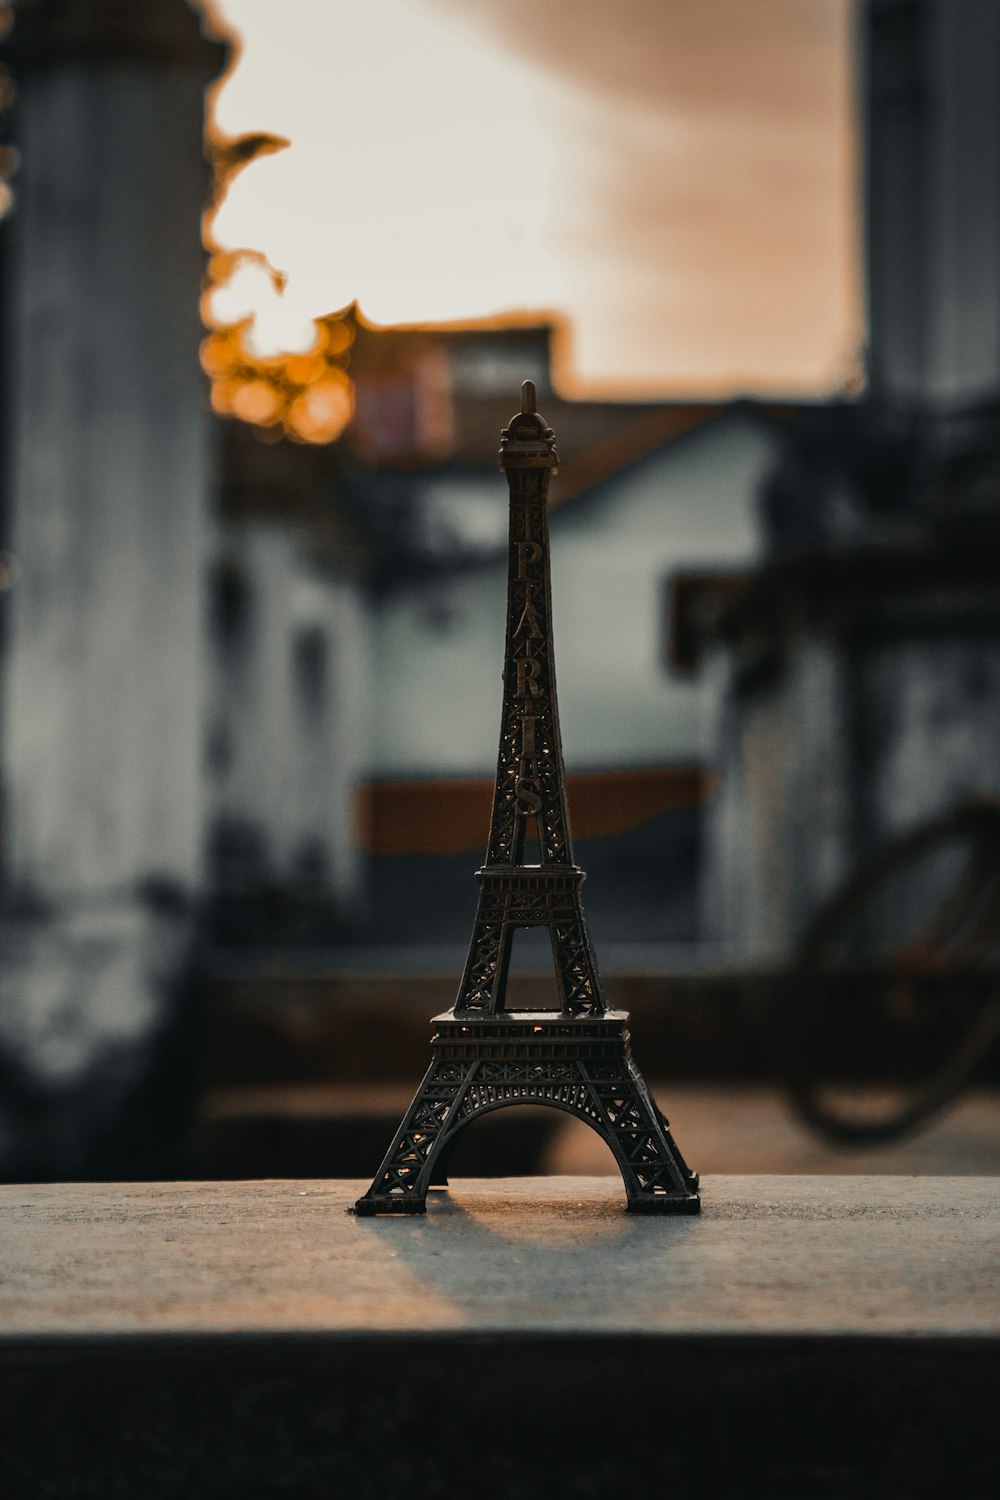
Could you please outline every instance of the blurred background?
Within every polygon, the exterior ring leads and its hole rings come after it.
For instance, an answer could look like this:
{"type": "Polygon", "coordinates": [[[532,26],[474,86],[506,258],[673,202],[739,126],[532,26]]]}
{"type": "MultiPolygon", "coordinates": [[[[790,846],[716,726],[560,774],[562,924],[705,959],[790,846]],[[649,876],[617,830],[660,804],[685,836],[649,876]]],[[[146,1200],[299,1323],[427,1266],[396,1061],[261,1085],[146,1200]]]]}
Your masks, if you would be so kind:
{"type": "MultiPolygon", "coordinates": [[[[705,1171],[998,1171],[995,940],[1000,928],[1000,652],[1000,10],[992,0],[520,0],[284,0],[28,0],[2,9],[0,647],[0,1174],[7,1179],[372,1175],[427,1062],[428,1018],[451,1004],[473,919],[496,763],[506,579],[506,486],[495,466],[499,435],[530,378],[563,457],[551,513],[554,616],[571,818],[607,1000],[632,1011],[635,1054],[693,1164],[705,1171]],[[870,1146],[811,1132],[787,1108],[817,1068],[865,1111],[964,1079],[973,1087],[923,1133],[870,1146]]],[[[614,1171],[597,1136],[551,1110],[491,1114],[470,1133],[456,1172],[614,1171]]],[[[529,943],[515,953],[514,1003],[551,1004],[549,960],[529,943]]]]}

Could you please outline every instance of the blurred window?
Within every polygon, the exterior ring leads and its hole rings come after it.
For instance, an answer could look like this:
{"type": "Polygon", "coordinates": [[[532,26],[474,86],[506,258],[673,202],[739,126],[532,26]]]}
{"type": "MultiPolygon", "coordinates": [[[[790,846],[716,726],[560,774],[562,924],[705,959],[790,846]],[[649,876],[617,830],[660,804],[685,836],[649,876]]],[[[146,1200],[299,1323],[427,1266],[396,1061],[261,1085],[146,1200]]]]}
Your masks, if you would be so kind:
{"type": "Polygon", "coordinates": [[[292,665],[295,700],[304,718],[311,721],[322,718],[326,705],[328,670],[328,637],[319,625],[308,625],[295,630],[292,641],[292,665]]]}
{"type": "Polygon", "coordinates": [[[252,586],[242,566],[233,559],[223,559],[214,567],[210,588],[210,602],[212,622],[217,639],[226,651],[235,651],[243,645],[248,637],[252,615],[252,586]]]}

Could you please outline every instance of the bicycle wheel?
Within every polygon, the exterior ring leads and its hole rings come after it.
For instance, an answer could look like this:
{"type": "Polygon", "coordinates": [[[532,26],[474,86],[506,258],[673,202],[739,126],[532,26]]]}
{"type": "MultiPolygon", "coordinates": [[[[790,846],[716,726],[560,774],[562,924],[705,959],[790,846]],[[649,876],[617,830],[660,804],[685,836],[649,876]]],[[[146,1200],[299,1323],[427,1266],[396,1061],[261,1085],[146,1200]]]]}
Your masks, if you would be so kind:
{"type": "Polygon", "coordinates": [[[798,1115],[823,1137],[838,1144],[873,1145],[912,1132],[956,1096],[1000,1032],[1000,801],[976,799],[886,845],[819,909],[804,937],[792,969],[788,1016],[791,1069],[786,1092],[798,1115]]]}

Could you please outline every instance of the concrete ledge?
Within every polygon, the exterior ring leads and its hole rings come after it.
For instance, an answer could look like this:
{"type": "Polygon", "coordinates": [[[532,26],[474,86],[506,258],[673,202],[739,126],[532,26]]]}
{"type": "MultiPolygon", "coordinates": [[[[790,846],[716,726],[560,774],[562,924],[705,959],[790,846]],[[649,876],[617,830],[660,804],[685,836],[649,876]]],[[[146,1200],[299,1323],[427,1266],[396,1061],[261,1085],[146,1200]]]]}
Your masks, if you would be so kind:
{"type": "Polygon", "coordinates": [[[458,1183],[452,1193],[431,1194],[426,1219],[360,1220],[346,1212],[368,1182],[283,1182],[8,1186],[0,1188],[0,1237],[5,1275],[0,1288],[0,1349],[12,1339],[291,1334],[338,1336],[612,1332],[626,1336],[803,1335],[1000,1338],[1000,1178],[779,1177],[708,1178],[701,1219],[651,1221],[624,1215],[624,1191],[616,1178],[481,1179],[458,1183]]]}
{"type": "Polygon", "coordinates": [[[997,1287],[1000,1181],[989,1178],[708,1178],[701,1218],[647,1219],[625,1216],[622,1188],[610,1179],[473,1180],[433,1199],[426,1218],[358,1220],[345,1211],[365,1184],[343,1182],[2,1187],[3,1280],[0,1290],[0,1479],[8,1495],[272,1496],[438,1494],[470,1484],[485,1496],[605,1495],[625,1480],[685,1495],[992,1495],[1000,1333],[997,1287]]]}

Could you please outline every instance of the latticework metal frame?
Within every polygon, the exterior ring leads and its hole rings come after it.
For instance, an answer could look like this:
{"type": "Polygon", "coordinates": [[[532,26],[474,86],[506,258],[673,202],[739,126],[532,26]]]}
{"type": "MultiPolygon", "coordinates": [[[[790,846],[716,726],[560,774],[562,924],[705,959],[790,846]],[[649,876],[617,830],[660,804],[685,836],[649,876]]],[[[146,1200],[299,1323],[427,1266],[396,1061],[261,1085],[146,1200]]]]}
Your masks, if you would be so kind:
{"type": "Polygon", "coordinates": [[[355,1205],[360,1214],[424,1212],[429,1186],[445,1184],[448,1159],[458,1135],[473,1119],[490,1110],[523,1103],[558,1107],[585,1121],[606,1140],[622,1171],[629,1212],[698,1212],[697,1176],[688,1169],[631,1058],[626,1012],[605,1010],[599,975],[580,898],[584,875],[573,859],[557,707],[552,634],[547,502],[549,478],[558,463],[553,434],[535,409],[534,386],[525,381],[521,411],[503,432],[499,459],[510,488],[508,596],[503,703],[498,768],[486,861],[478,873],[480,897],[469,953],[454,1009],[436,1018],[431,1065],[368,1192],[355,1205]],[[504,1008],[513,932],[529,926],[546,926],[551,937],[561,1010],[513,1013],[504,1008]],[[539,864],[523,864],[526,832],[533,821],[538,836],[539,864]]]}

